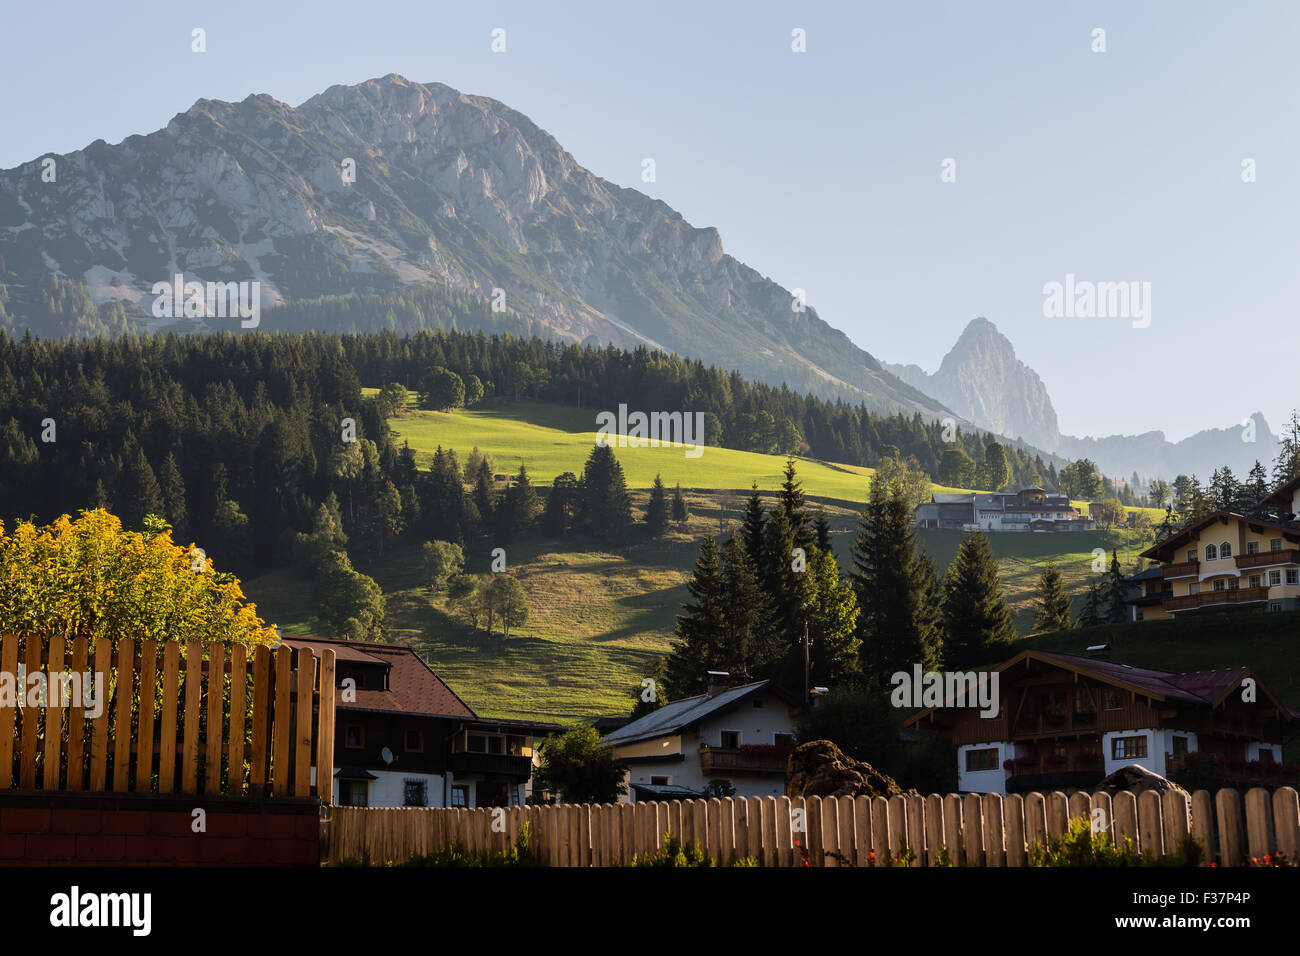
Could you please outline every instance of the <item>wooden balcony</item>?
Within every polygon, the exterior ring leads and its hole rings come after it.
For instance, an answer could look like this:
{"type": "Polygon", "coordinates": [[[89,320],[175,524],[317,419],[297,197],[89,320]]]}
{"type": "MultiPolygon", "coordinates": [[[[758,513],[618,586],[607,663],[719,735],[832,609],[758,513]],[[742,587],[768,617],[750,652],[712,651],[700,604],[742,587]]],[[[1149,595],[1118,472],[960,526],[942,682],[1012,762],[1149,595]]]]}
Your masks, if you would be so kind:
{"type": "Polygon", "coordinates": [[[1193,595],[1185,595],[1168,598],[1163,603],[1164,609],[1169,612],[1192,610],[1220,605],[1231,606],[1265,602],[1268,597],[1268,587],[1209,590],[1193,595]]]}
{"type": "Polygon", "coordinates": [[[1167,579],[1177,577],[1194,576],[1199,573],[1199,561],[1191,561],[1165,565],[1162,569],[1163,578],[1167,579]]]}
{"type": "Polygon", "coordinates": [[[449,768],[452,772],[461,774],[476,773],[492,776],[503,776],[518,780],[528,780],[532,770],[532,762],[530,757],[505,754],[489,754],[473,752],[456,752],[449,756],[449,768]]]}
{"type": "Polygon", "coordinates": [[[720,748],[704,747],[699,750],[701,771],[705,777],[737,773],[748,774],[779,774],[784,776],[788,767],[790,748],[772,746],[756,750],[744,748],[720,748]]]}
{"type": "Polygon", "coordinates": [[[1274,551],[1263,551],[1253,554],[1237,555],[1235,560],[1237,569],[1247,569],[1280,564],[1300,564],[1300,549],[1283,549],[1274,551]]]}

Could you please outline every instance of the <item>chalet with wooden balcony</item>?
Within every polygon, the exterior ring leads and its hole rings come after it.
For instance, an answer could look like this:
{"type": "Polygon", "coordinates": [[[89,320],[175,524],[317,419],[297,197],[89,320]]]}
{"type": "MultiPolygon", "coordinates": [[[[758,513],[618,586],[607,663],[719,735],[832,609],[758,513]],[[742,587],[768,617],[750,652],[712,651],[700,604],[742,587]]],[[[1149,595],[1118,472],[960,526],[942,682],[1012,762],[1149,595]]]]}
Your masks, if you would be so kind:
{"type": "Polygon", "coordinates": [[[564,729],[554,724],[480,718],[411,648],[393,644],[322,639],[283,638],[284,645],[310,648],[318,655],[324,647],[336,651],[335,804],[342,805],[389,807],[506,806],[523,804],[531,780],[535,737],[564,729]]]}
{"type": "Polygon", "coordinates": [[[1146,599],[1158,594],[1160,601],[1141,604],[1143,619],[1164,618],[1189,613],[1300,610],[1300,523],[1244,516],[1231,512],[1218,512],[1204,517],[1142,553],[1142,557],[1161,562],[1161,582],[1144,582],[1146,599]]]}
{"type": "Polygon", "coordinates": [[[1282,744],[1300,729],[1300,714],[1282,705],[1248,667],[1193,673],[1174,673],[1066,654],[1034,650],[1023,652],[998,666],[1000,707],[995,717],[981,717],[978,707],[932,706],[909,717],[907,725],[934,724],[957,749],[959,791],[1000,793],[1091,787],[1120,767],[1135,763],[1164,776],[1182,754],[1201,753],[1220,758],[1227,764],[1263,761],[1282,763],[1282,744]]]}
{"type": "Polygon", "coordinates": [[[603,739],[627,768],[628,800],[682,799],[701,795],[713,781],[726,781],[739,797],[784,795],[788,759],[794,743],[796,702],[767,680],[736,687],[712,689],[706,694],[671,702],[609,733],[603,739]]]}

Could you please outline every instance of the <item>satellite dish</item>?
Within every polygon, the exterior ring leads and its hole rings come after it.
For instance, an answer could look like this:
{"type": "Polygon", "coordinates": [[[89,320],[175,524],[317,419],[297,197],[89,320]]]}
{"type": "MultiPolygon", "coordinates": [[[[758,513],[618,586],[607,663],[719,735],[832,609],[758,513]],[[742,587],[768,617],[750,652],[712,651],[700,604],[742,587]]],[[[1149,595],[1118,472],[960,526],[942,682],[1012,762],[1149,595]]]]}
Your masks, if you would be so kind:
{"type": "Polygon", "coordinates": [[[386,765],[391,765],[395,758],[391,750],[386,745],[381,751],[380,755],[386,765]]]}

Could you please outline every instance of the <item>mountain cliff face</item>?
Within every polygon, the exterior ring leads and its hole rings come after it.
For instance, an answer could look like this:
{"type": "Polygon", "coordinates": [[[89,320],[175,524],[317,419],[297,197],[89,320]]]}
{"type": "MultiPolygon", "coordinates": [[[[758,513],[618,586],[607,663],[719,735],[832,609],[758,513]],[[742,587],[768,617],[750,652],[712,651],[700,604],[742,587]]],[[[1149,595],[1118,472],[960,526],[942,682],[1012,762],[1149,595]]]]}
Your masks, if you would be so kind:
{"type": "Polygon", "coordinates": [[[935,373],[929,374],[915,365],[886,365],[894,374],[942,402],[981,427],[1012,438],[1021,437],[1031,443],[1068,459],[1089,458],[1107,475],[1127,479],[1134,471],[1144,478],[1196,474],[1206,479],[1215,469],[1228,464],[1240,478],[1258,460],[1267,466],[1277,455],[1278,441],[1260,412],[1250,417],[1251,424],[1204,430],[1174,444],[1161,431],[1098,438],[1061,436],[1051,399],[1039,375],[1017,359],[1011,342],[988,320],[980,317],[970,322],[935,373]]]}
{"type": "MultiPolygon", "coordinates": [[[[33,312],[51,273],[83,284],[95,303],[121,300],[152,327],[176,326],[176,318],[151,316],[154,284],[172,279],[261,282],[262,329],[275,330],[274,304],[434,283],[539,321],[559,338],[658,347],[738,370],[750,377],[864,402],[876,409],[948,413],[941,404],[900,380],[811,311],[795,312],[789,292],[725,253],[717,229],[694,227],[662,202],[594,176],[530,119],[497,101],[391,75],[354,86],[334,86],[295,108],[262,94],[237,103],[203,100],[154,133],[54,157],[54,182],[43,181],[40,160],[0,173],[0,277],[14,328],[33,312]]],[[[236,324],[202,316],[180,324],[195,328],[236,324]]]]}
{"type": "Polygon", "coordinates": [[[993,323],[981,317],[970,322],[934,374],[928,374],[915,365],[885,366],[911,385],[933,396],[957,413],[986,428],[1011,438],[1020,438],[1049,451],[1055,450],[1060,437],[1056,413],[1042,381],[1036,373],[1017,359],[1012,344],[993,323]]]}

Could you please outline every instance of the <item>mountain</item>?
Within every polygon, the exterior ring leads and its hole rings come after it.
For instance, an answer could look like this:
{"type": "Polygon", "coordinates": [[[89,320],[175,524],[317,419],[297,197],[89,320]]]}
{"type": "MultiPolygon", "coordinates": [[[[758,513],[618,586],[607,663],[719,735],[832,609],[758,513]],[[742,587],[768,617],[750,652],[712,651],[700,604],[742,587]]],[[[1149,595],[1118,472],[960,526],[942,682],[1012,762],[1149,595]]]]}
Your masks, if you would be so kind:
{"type": "Polygon", "coordinates": [[[982,317],[971,320],[932,376],[915,365],[885,366],[904,381],[944,403],[955,412],[988,429],[1011,438],[1022,438],[1032,444],[1050,451],[1055,450],[1059,437],[1056,414],[1044,385],[1037,374],[1017,359],[1012,344],[993,323],[982,317]]]}
{"type": "MultiPolygon", "coordinates": [[[[56,334],[70,331],[63,319],[79,295],[98,305],[117,302],[112,329],[141,322],[153,328],[235,327],[235,320],[151,316],[154,284],[182,273],[186,281],[258,281],[261,294],[260,328],[274,330],[276,303],[309,303],[322,297],[436,286],[540,323],[554,337],[666,349],[766,381],[865,403],[874,410],[947,414],[943,405],[902,381],[811,310],[794,311],[792,293],[725,253],[717,229],[694,227],[663,202],[592,175],[531,119],[495,100],[390,75],[353,86],[334,86],[295,108],[262,94],[234,103],[203,99],[156,132],[53,157],[53,183],[42,159],[0,173],[0,326],[56,334]]],[[[368,327],[386,327],[383,313],[367,316],[368,327]]]]}
{"type": "Polygon", "coordinates": [[[896,376],[944,403],[979,426],[1008,437],[1018,437],[1067,459],[1090,458],[1107,476],[1126,478],[1135,472],[1145,478],[1196,474],[1205,479],[1217,468],[1228,464],[1240,479],[1258,459],[1267,467],[1277,455],[1278,442],[1261,413],[1254,413],[1248,423],[1201,431],[1178,442],[1170,442],[1161,431],[1098,438],[1065,436],[1059,433],[1056,413],[1044,383],[1034,371],[1017,359],[1012,344],[988,319],[972,319],[933,375],[914,365],[885,365],[896,376]]]}

